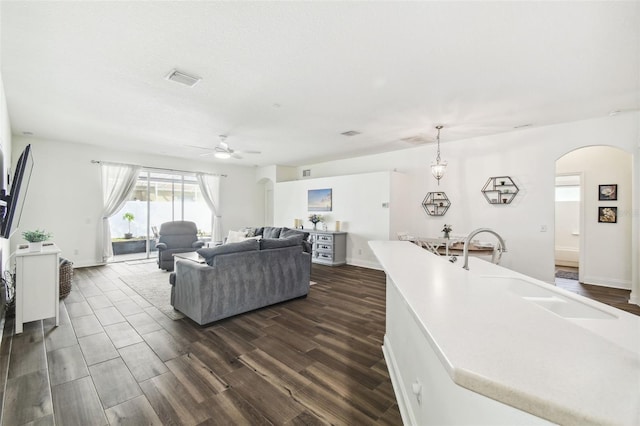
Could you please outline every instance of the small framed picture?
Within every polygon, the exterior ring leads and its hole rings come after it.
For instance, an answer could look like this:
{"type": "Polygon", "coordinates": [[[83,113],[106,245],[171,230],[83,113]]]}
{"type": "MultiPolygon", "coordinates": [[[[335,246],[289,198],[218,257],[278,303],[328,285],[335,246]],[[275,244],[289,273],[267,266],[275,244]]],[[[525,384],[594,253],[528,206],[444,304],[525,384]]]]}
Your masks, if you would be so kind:
{"type": "Polygon", "coordinates": [[[598,223],[617,223],[617,207],[598,207],[598,223]]]}
{"type": "Polygon", "coordinates": [[[617,184],[609,184],[607,185],[599,185],[599,201],[610,201],[617,200],[617,184]]]}

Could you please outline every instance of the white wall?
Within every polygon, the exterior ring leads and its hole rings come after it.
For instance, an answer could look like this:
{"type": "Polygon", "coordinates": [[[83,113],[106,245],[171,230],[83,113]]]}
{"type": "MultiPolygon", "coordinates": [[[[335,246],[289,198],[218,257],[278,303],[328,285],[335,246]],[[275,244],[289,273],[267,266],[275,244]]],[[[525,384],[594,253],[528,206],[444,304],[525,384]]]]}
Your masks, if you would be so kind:
{"type": "Polygon", "coordinates": [[[581,282],[627,289],[631,289],[631,272],[632,186],[632,156],[627,152],[620,149],[603,146],[594,146],[575,150],[557,160],[557,174],[582,173],[583,198],[582,202],[584,221],[582,225],[580,275],[581,282]],[[618,184],[618,201],[598,201],[598,186],[602,184],[618,184]],[[618,216],[617,223],[598,223],[598,210],[600,206],[607,207],[613,206],[618,208],[618,216]]]}
{"type": "Polygon", "coordinates": [[[307,194],[308,189],[332,188],[332,212],[318,212],[326,218],[326,223],[329,230],[335,229],[335,221],[341,221],[341,231],[347,232],[347,263],[366,267],[379,268],[379,264],[368,245],[368,241],[373,240],[388,239],[390,231],[390,208],[382,206],[385,202],[390,204],[391,173],[385,172],[371,173],[282,182],[275,184],[275,225],[293,227],[295,219],[303,219],[305,230],[313,227],[308,221],[307,194]]]}
{"type": "MultiPolygon", "coordinates": [[[[298,176],[306,169],[311,169],[312,176],[331,176],[387,170],[396,170],[408,175],[406,212],[408,216],[405,230],[416,235],[440,235],[443,223],[452,224],[454,234],[465,234],[478,227],[492,227],[506,239],[508,251],[503,257],[502,264],[509,268],[548,282],[554,281],[554,196],[556,159],[579,147],[609,143],[637,156],[639,143],[638,128],[640,113],[628,113],[615,116],[529,129],[453,142],[446,142],[446,128],[442,132],[441,156],[450,163],[439,187],[429,171],[429,165],[435,157],[435,146],[431,145],[383,154],[302,166],[298,168],[298,176]],[[490,176],[510,175],[521,190],[510,205],[489,205],[479,191],[490,176]],[[445,191],[453,204],[444,217],[428,217],[423,210],[420,203],[428,191],[445,191]],[[541,232],[542,226],[546,226],[547,232],[541,232]]],[[[491,236],[481,234],[481,239],[491,240],[491,236]]]]}
{"type": "MultiPolygon", "coordinates": [[[[7,109],[5,93],[1,75],[0,76],[0,164],[2,167],[0,170],[0,189],[6,189],[7,182],[5,177],[6,173],[9,169],[11,163],[12,141],[10,124],[7,109]]],[[[0,237],[0,272],[7,268],[10,251],[9,241],[0,237]]]]}
{"type": "Polygon", "coordinates": [[[102,202],[100,165],[90,163],[95,160],[136,164],[153,167],[227,174],[221,181],[221,207],[223,232],[260,222],[262,218],[262,194],[255,186],[255,169],[235,166],[193,162],[174,158],[109,150],[89,145],[14,136],[14,156],[18,155],[27,144],[32,144],[34,166],[19,229],[11,240],[12,250],[22,240],[21,233],[24,229],[43,228],[52,233],[55,241],[62,250],[62,255],[74,262],[75,266],[85,266],[99,264],[102,260],[99,236],[102,202]]]}

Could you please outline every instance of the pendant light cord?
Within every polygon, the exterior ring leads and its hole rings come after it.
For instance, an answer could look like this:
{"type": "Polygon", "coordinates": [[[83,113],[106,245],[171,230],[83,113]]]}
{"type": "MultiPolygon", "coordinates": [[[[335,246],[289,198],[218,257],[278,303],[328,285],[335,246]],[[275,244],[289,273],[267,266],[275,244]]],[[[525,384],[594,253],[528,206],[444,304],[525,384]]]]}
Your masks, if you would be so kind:
{"type": "Polygon", "coordinates": [[[439,164],[440,164],[441,159],[440,152],[440,130],[441,130],[443,126],[440,125],[436,127],[438,131],[437,136],[437,152],[436,163],[439,164]]]}

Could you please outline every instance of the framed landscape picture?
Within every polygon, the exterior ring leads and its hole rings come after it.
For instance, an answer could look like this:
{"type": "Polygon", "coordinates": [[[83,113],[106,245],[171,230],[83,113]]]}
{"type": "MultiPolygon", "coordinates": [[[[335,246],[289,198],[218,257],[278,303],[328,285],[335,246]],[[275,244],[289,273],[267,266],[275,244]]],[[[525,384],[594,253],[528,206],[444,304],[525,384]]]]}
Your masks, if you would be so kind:
{"type": "Polygon", "coordinates": [[[609,184],[607,185],[599,185],[599,201],[610,201],[617,200],[617,184],[609,184]]]}
{"type": "Polygon", "coordinates": [[[308,211],[332,211],[332,189],[315,189],[313,190],[308,190],[308,211]]]}
{"type": "Polygon", "coordinates": [[[617,207],[598,207],[598,223],[617,223],[617,207]]]}

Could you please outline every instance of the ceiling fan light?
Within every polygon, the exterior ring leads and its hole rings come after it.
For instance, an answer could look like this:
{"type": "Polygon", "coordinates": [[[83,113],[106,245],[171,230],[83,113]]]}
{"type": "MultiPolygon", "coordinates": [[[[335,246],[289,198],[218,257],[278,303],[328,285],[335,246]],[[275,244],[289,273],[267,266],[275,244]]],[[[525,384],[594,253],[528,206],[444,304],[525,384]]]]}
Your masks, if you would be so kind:
{"type": "Polygon", "coordinates": [[[217,152],[213,155],[217,158],[222,159],[229,159],[231,156],[231,154],[227,152],[217,152]]]}

